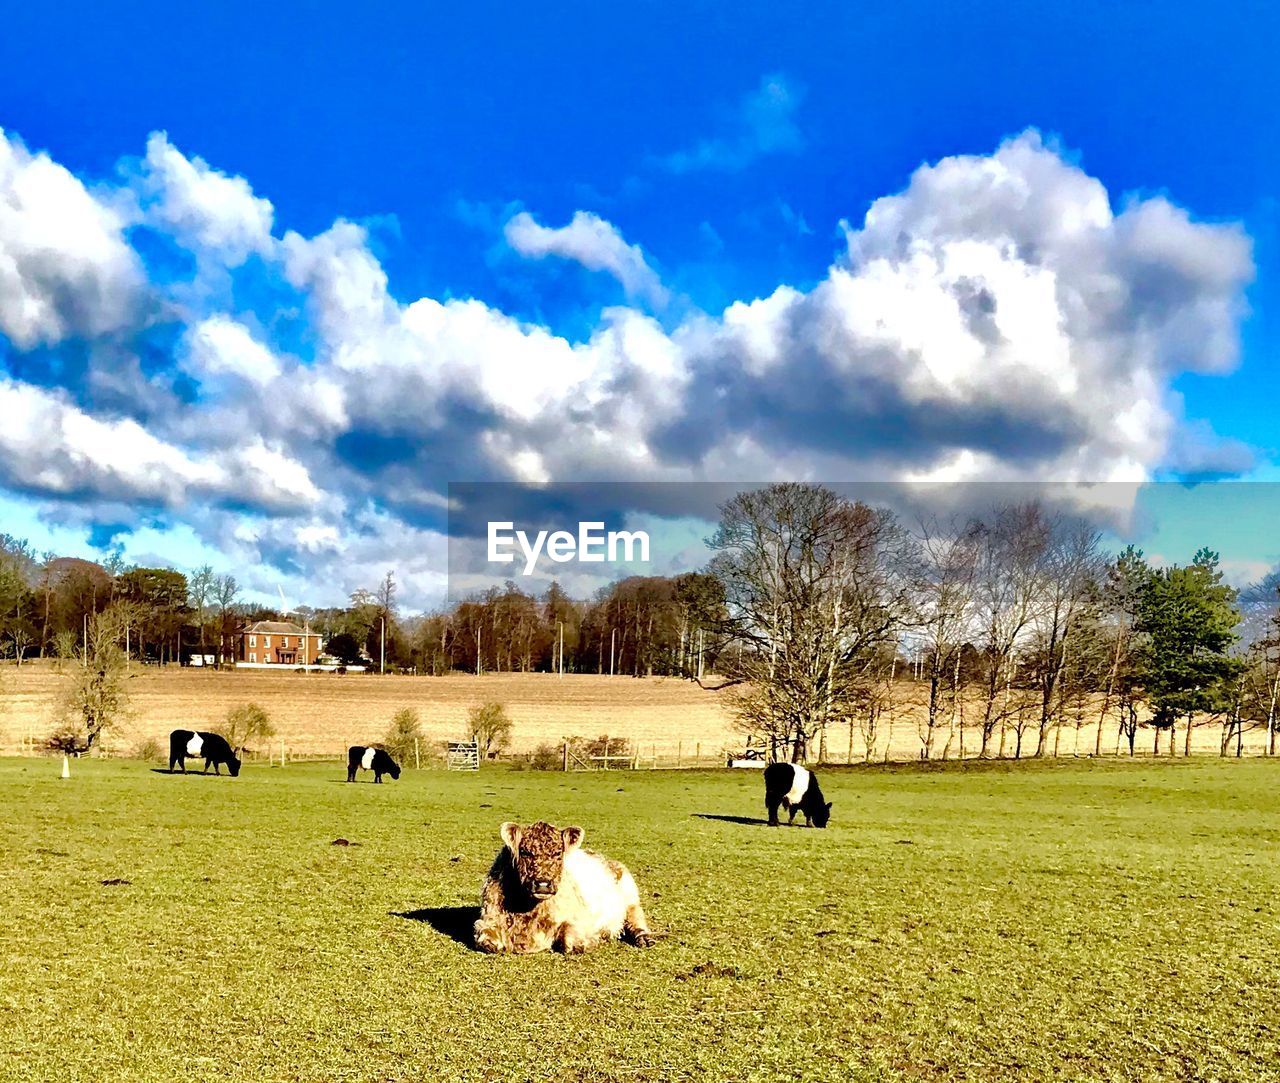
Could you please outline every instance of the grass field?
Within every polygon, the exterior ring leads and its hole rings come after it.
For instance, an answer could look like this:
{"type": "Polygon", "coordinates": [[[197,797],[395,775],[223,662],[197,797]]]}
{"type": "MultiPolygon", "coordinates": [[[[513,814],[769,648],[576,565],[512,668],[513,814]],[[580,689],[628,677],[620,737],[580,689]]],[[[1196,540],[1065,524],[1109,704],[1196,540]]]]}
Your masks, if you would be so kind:
{"type": "Polygon", "coordinates": [[[78,761],[65,782],[51,759],[0,760],[0,901],[0,1077],[6,1080],[967,1079],[1263,1080],[1280,1078],[1280,765],[1262,760],[877,768],[823,772],[834,821],[827,831],[764,827],[760,777],[750,772],[524,773],[491,767],[477,775],[408,771],[399,783],[346,785],[337,766],[246,767],[240,778],[165,775],[133,761],[78,761]],[[583,824],[590,844],[630,864],[661,942],[649,951],[612,945],[587,956],[488,957],[470,950],[465,936],[503,818],[583,824]]]}

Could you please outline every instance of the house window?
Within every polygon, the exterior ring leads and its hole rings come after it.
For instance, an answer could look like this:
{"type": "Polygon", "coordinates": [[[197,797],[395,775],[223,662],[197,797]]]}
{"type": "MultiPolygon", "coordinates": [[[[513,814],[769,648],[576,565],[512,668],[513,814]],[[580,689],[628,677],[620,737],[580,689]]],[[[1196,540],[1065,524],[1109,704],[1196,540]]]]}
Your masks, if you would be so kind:
{"type": "Polygon", "coordinates": [[[249,659],[251,663],[257,663],[257,656],[256,652],[250,652],[249,659]]]}
{"type": "Polygon", "coordinates": [[[264,637],[264,646],[270,649],[271,643],[271,637],[268,635],[264,637]]]}
{"type": "Polygon", "coordinates": [[[288,635],[282,637],[282,647],[288,648],[289,644],[288,635]]]}
{"type": "Polygon", "coordinates": [[[257,643],[257,639],[256,635],[249,635],[249,647],[256,647],[257,643]]]}

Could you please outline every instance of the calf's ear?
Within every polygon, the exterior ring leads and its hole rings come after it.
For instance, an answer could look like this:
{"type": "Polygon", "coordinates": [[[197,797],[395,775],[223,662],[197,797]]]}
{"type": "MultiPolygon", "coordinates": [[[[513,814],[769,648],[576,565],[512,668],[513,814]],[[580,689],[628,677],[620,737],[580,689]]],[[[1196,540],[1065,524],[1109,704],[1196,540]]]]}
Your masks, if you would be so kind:
{"type": "Polygon", "coordinates": [[[580,845],[585,835],[584,829],[578,826],[570,826],[562,829],[562,837],[566,852],[580,845]]]}
{"type": "Polygon", "coordinates": [[[825,806],[827,811],[829,812],[830,811],[832,807],[832,803],[831,802],[827,802],[825,806]]]}
{"type": "Polygon", "coordinates": [[[500,831],[501,838],[513,855],[517,854],[522,833],[520,825],[514,822],[505,822],[501,824],[500,831]]]}

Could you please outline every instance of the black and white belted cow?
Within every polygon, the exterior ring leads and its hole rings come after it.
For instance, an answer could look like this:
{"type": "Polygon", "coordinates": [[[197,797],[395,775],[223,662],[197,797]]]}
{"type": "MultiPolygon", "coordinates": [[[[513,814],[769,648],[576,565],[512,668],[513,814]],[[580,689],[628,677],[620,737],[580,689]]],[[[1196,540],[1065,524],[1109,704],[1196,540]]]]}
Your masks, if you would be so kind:
{"type": "Polygon", "coordinates": [[[242,764],[225,738],[213,732],[174,729],[170,735],[170,746],[169,769],[171,773],[177,768],[186,773],[185,758],[203,758],[205,762],[205,774],[213,766],[216,774],[220,774],[220,765],[227,764],[230,776],[237,776],[242,764]]]}
{"type": "Polygon", "coordinates": [[[793,823],[797,812],[805,813],[806,826],[826,827],[829,822],[831,803],[825,802],[815,774],[799,764],[783,763],[773,763],[766,767],[764,773],[766,792],[765,799],[769,826],[779,826],[778,811],[780,805],[789,811],[789,824],[793,823]]]}
{"type": "Polygon", "coordinates": [[[375,783],[381,783],[383,774],[388,774],[394,779],[400,779],[401,768],[384,749],[374,746],[350,746],[348,756],[348,782],[355,782],[357,770],[361,769],[375,772],[375,783]]]}

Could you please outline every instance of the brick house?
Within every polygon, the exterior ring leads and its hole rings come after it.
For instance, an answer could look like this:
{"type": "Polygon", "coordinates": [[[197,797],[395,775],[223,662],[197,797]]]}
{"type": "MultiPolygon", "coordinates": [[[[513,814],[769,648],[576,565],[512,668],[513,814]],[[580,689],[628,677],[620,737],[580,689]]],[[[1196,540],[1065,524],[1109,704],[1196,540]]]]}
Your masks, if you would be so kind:
{"type": "Polygon", "coordinates": [[[320,635],[287,621],[259,621],[240,631],[238,639],[237,665],[274,665],[294,667],[315,664],[322,651],[320,635]]]}

